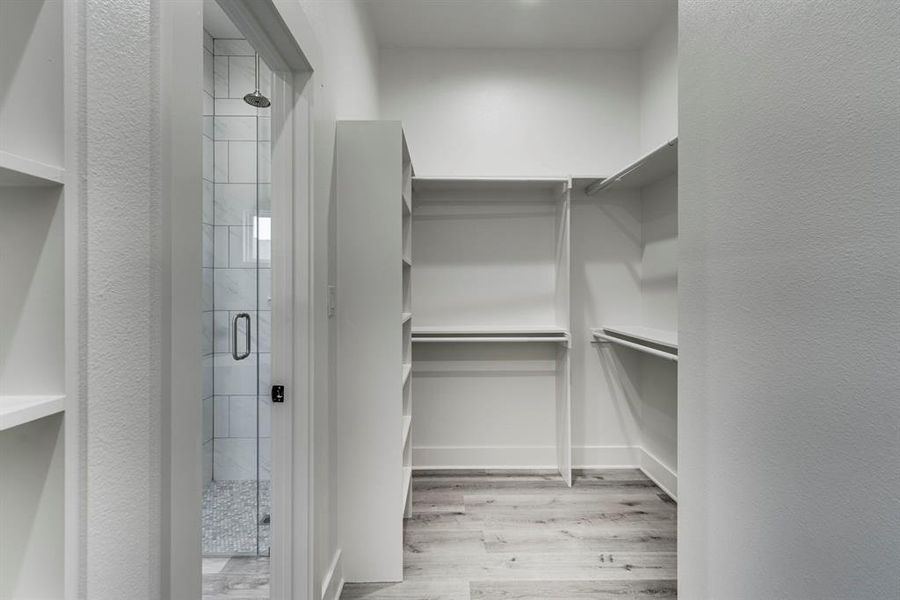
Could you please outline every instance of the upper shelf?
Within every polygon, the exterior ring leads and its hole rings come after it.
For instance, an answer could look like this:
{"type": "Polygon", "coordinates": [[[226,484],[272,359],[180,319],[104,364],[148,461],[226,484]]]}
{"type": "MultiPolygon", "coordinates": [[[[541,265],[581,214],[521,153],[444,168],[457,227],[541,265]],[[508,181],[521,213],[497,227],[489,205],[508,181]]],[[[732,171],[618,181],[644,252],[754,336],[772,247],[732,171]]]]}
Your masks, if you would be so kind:
{"type": "Polygon", "coordinates": [[[471,326],[426,326],[412,328],[412,342],[568,342],[570,338],[569,331],[563,328],[555,327],[493,327],[471,326]]]}
{"type": "Polygon", "coordinates": [[[677,331],[670,331],[651,328],[640,326],[604,326],[603,331],[633,338],[654,344],[671,348],[678,350],[677,331]]]}
{"type": "Polygon", "coordinates": [[[612,343],[669,360],[678,361],[678,351],[677,332],[650,328],[639,326],[605,326],[600,329],[595,329],[590,332],[596,341],[612,343]]]}
{"type": "Polygon", "coordinates": [[[29,395],[31,396],[0,396],[0,431],[8,429],[60,412],[64,411],[65,395],[45,396],[29,395]]]}
{"type": "Polygon", "coordinates": [[[64,169],[42,163],[0,150],[0,187],[37,186],[58,186],[64,183],[64,169]]]}
{"type": "Polygon", "coordinates": [[[560,192],[570,185],[570,180],[566,177],[451,177],[415,176],[412,182],[414,192],[478,191],[510,191],[521,190],[560,192]]]}
{"type": "Polygon", "coordinates": [[[592,195],[603,190],[622,189],[632,189],[641,188],[677,172],[677,137],[657,149],[627,166],[608,178],[595,181],[586,187],[585,194],[592,195]]]}

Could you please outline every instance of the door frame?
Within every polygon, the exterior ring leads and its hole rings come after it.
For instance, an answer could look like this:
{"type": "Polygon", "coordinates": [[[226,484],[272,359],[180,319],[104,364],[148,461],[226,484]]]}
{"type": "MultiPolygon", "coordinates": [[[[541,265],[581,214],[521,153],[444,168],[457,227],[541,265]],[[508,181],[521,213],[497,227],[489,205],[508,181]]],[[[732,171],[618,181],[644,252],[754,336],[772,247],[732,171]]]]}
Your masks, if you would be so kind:
{"type": "MultiPolygon", "coordinates": [[[[285,404],[272,407],[272,537],[270,597],[274,600],[311,600],[313,596],[312,474],[313,304],[312,296],[313,232],[313,112],[310,85],[318,50],[311,27],[299,5],[273,0],[216,0],[273,72],[272,109],[272,383],[286,386],[285,404]]],[[[202,0],[183,0],[161,4],[161,96],[168,135],[162,139],[164,188],[169,199],[167,224],[171,231],[169,271],[173,282],[185,282],[170,288],[170,308],[173,313],[169,364],[182,366],[169,377],[163,469],[164,490],[160,588],[163,597],[197,599],[201,596],[200,544],[202,471],[201,438],[202,420],[199,402],[179,402],[179,398],[199,398],[200,371],[199,327],[195,336],[187,322],[200,323],[199,248],[200,210],[185,198],[198,198],[201,165],[199,128],[202,51],[202,0]],[[188,102],[166,102],[193,85],[198,93],[188,102]]]]}
{"type": "Polygon", "coordinates": [[[312,411],[312,300],[310,296],[312,271],[312,115],[307,97],[301,93],[305,83],[312,77],[312,67],[291,35],[285,35],[276,6],[269,0],[217,0],[224,11],[272,71],[271,181],[272,185],[272,348],[271,383],[285,386],[285,403],[272,406],[272,482],[270,582],[270,599],[275,600],[312,600],[312,538],[310,529],[312,504],[312,411]]]}

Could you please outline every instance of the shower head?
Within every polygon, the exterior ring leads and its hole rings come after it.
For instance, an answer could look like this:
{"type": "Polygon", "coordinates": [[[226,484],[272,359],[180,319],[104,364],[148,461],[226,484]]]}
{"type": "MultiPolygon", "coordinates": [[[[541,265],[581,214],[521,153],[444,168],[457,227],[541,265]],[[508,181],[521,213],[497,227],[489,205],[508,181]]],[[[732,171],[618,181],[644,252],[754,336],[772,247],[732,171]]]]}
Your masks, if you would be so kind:
{"type": "Polygon", "coordinates": [[[261,93],[259,83],[259,77],[260,65],[259,54],[256,55],[255,82],[255,90],[252,92],[245,95],[242,99],[248,104],[257,108],[267,108],[271,106],[271,101],[261,93]]]}
{"type": "Polygon", "coordinates": [[[259,91],[258,88],[251,93],[246,94],[242,99],[249,105],[259,108],[267,108],[271,106],[270,100],[259,91]]]}

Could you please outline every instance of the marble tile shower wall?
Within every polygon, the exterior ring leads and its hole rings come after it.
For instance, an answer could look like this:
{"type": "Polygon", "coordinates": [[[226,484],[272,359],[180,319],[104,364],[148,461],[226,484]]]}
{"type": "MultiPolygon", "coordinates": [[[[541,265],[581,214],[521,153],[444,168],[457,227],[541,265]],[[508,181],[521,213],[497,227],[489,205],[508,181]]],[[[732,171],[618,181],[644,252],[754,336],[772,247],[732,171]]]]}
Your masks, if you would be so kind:
{"type": "MultiPolygon", "coordinates": [[[[270,214],[270,110],[251,107],[241,99],[255,87],[255,54],[246,40],[214,39],[205,34],[203,145],[204,149],[204,341],[204,464],[206,481],[270,478],[270,413],[271,267],[267,227],[270,214]],[[241,311],[251,314],[251,355],[237,362],[232,357],[232,321],[241,311]]],[[[262,64],[260,82],[262,93],[269,95],[270,74],[262,64]]]]}

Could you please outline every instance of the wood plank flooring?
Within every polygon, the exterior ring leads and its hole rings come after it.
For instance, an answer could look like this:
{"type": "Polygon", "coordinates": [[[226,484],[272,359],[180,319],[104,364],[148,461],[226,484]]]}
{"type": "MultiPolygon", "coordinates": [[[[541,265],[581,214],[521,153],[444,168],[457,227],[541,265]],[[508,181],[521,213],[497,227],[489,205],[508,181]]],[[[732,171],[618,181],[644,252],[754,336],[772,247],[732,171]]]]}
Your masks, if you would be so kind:
{"type": "Polygon", "coordinates": [[[524,474],[489,472],[431,472],[413,477],[413,514],[405,526],[404,582],[393,584],[346,584],[342,600],[607,600],[676,599],[676,504],[638,470],[609,470],[580,473],[573,487],[568,489],[557,474],[524,474]]]}
{"type": "Polygon", "coordinates": [[[203,569],[202,582],[202,600],[258,600],[270,598],[269,577],[269,558],[234,557],[236,558],[204,558],[202,562],[203,569]]]}

